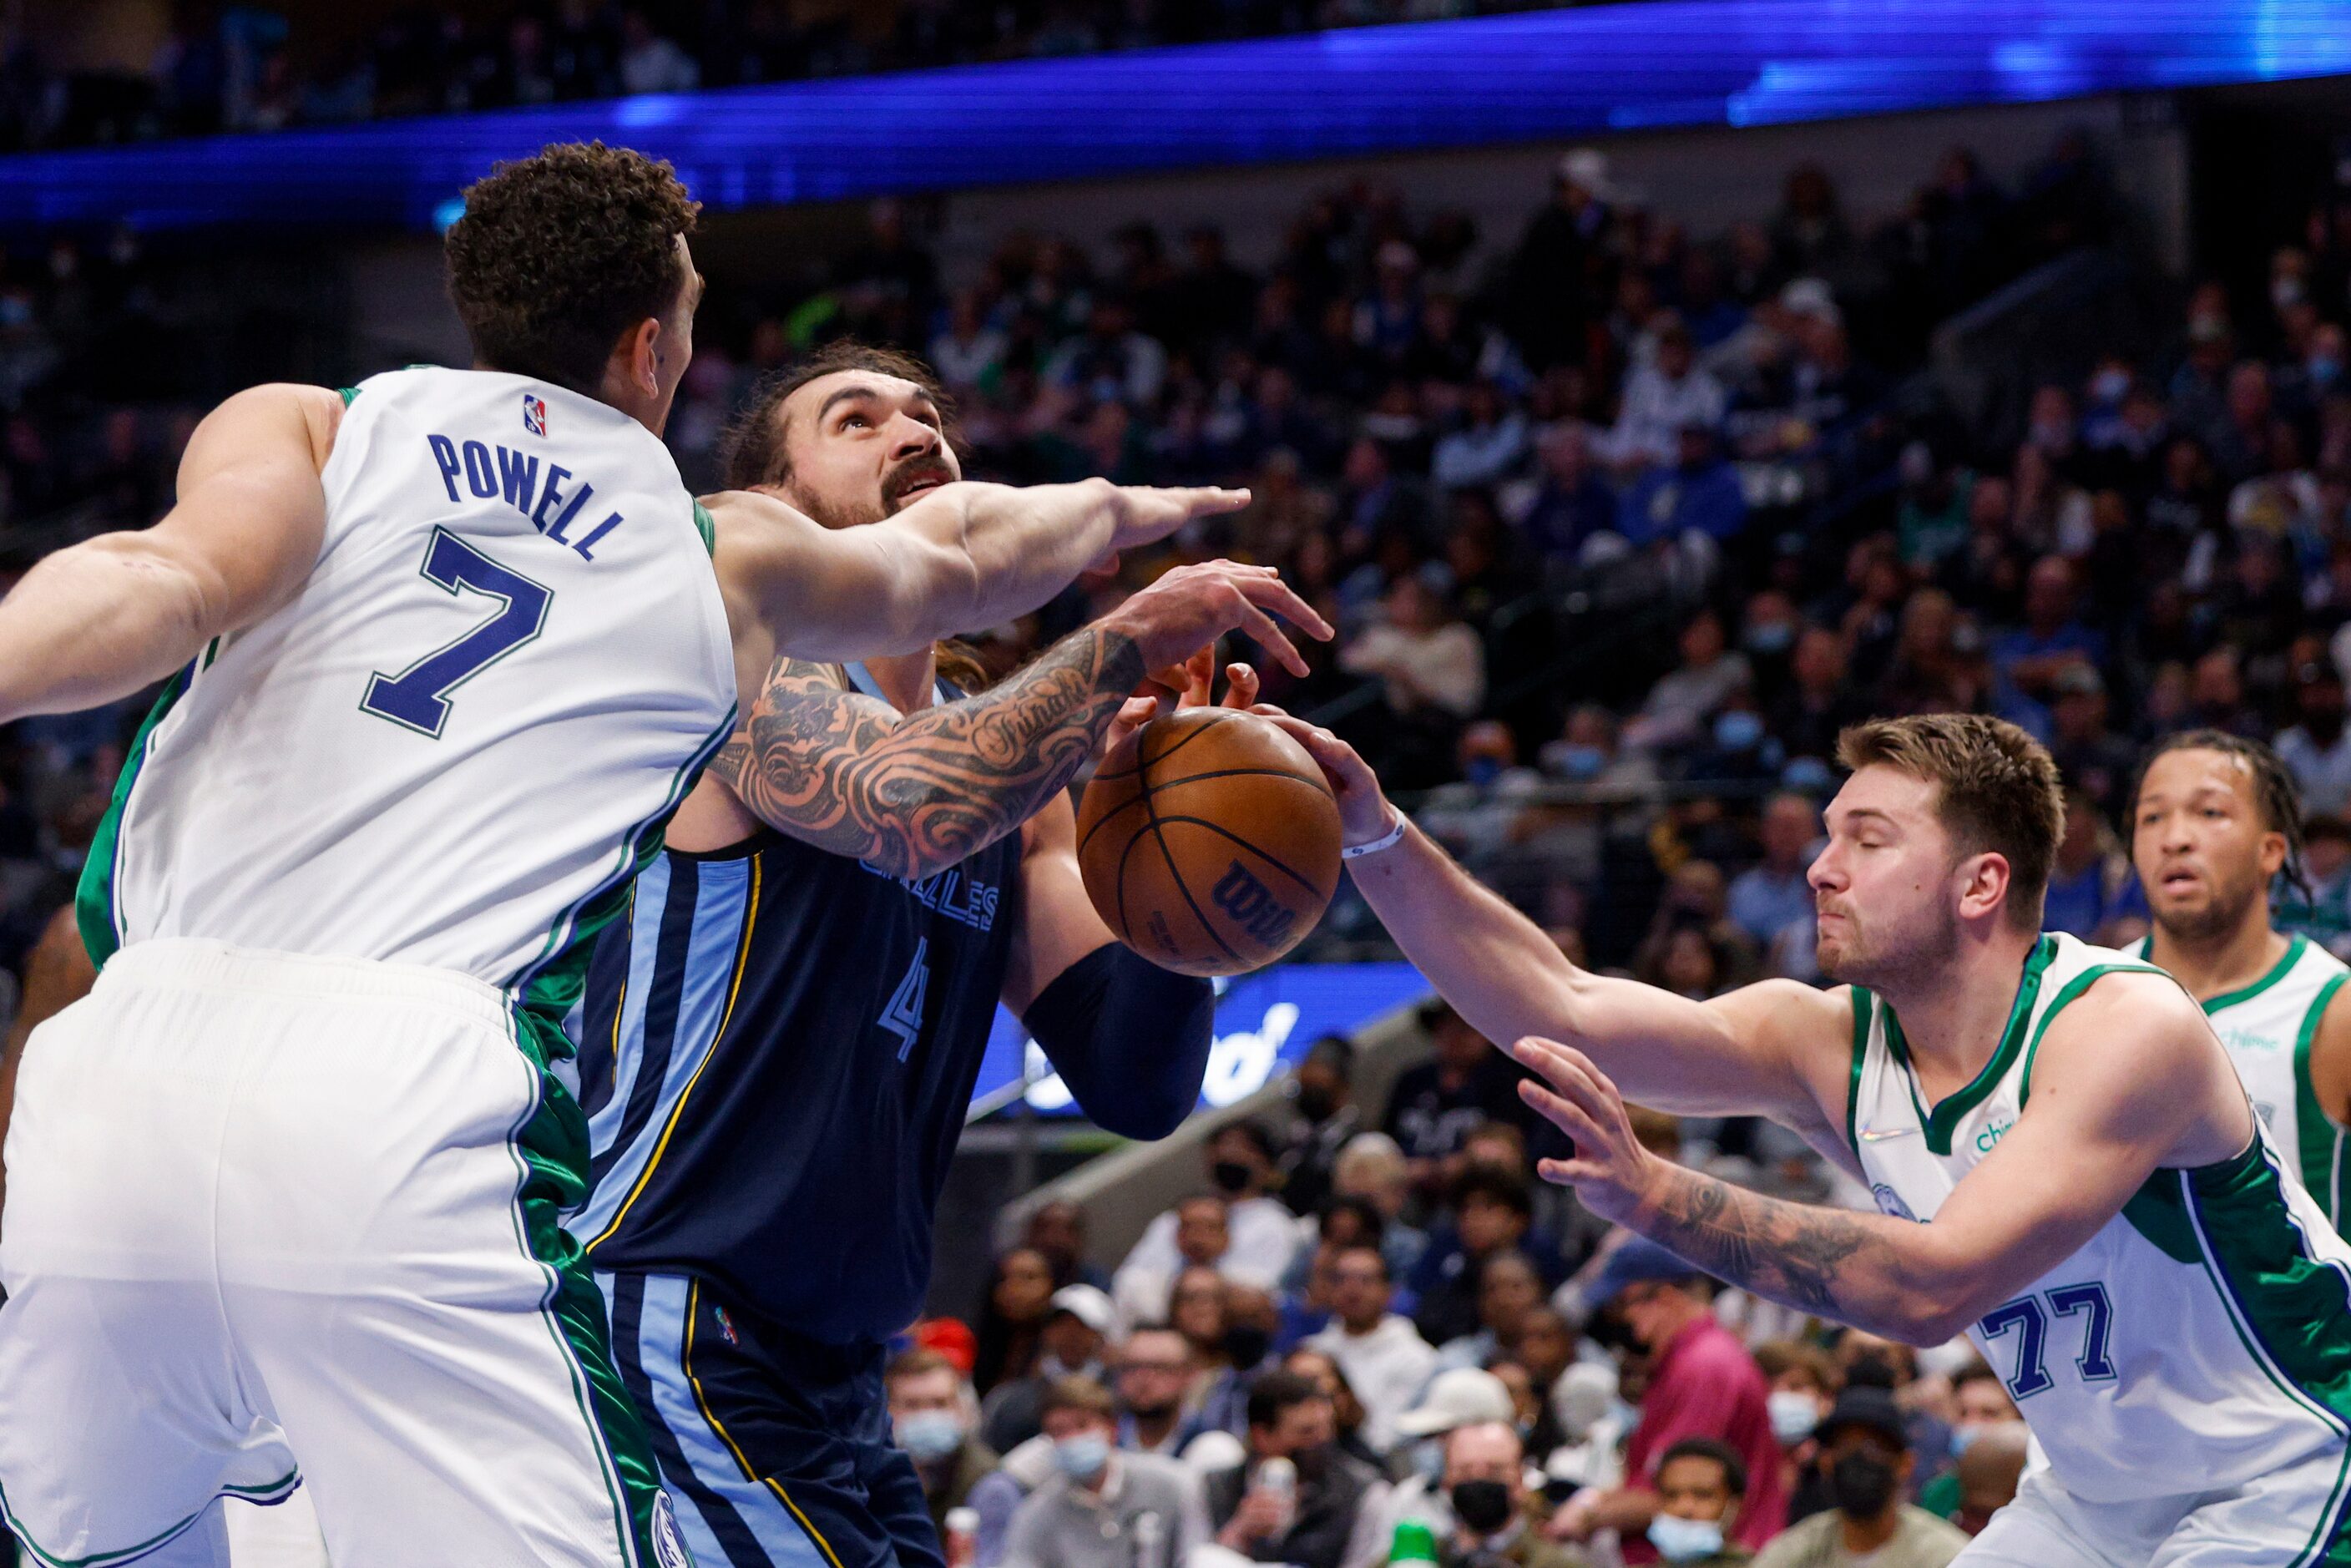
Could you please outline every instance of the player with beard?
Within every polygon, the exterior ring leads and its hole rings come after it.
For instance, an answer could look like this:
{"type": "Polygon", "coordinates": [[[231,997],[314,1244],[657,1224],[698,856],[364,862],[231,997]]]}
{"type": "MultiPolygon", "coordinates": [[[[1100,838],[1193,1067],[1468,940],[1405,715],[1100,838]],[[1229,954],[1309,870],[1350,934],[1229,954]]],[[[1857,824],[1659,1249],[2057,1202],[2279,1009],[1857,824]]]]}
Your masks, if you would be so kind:
{"type": "MultiPolygon", "coordinates": [[[[1262,569],[1215,562],[1176,570],[989,691],[932,648],[843,667],[787,658],[776,663],[754,709],[686,803],[590,968],[582,1033],[581,1102],[589,1115],[591,1192],[568,1220],[603,1286],[621,1375],[645,1416],[687,1540],[704,1567],[937,1565],[942,1554],[915,1469],[891,1440],[883,1373],[887,1342],[920,1312],[928,1282],[935,1211],[999,1000],[1022,1018],[1092,1120],[1128,1138],[1164,1137],[1196,1103],[1210,1043],[1211,985],[1159,970],[1113,940],[1082,888],[1067,783],[1117,720],[1127,734],[1177,686],[1206,701],[1213,641],[1237,626],[1299,669],[1298,654],[1251,595],[1319,636],[1329,628],[1262,569]]],[[[941,393],[926,368],[901,354],[847,343],[825,350],[756,395],[729,443],[729,487],[776,497],[836,531],[863,529],[960,476],[941,393]]],[[[1230,701],[1252,701],[1255,675],[1235,665],[1230,701]]]]}
{"type": "Polygon", "coordinates": [[[2132,950],[2172,975],[2200,1002],[2270,1131],[2339,1231],[2346,1223],[2346,1120],[2351,1103],[2351,1008],[2340,1000],[2350,968],[2307,937],[2279,933],[2272,924],[2268,890],[2280,876],[2299,883],[2302,810],[2293,777],[2271,748],[2222,732],[2199,729],[2169,737],[2149,754],[2134,800],[2132,855],[2153,916],[2153,931],[2132,950]]]}
{"type": "Polygon", "coordinates": [[[1798,1309],[1920,1345],[1967,1333],[2005,1380],[2048,1459],[1958,1560],[1968,1568],[2205,1568],[2351,1562],[2342,1533],[2351,1461],[2351,1251],[2281,1158],[2201,1011],[2168,976],[2133,957],[2038,929],[2064,812],[2049,754],[2014,726],[1975,715],[1932,715],[1857,725],[1839,740],[1849,778],[1827,810],[1828,843],[1811,868],[1826,988],[1773,980],[1703,1002],[1573,967],[1552,942],[1394,813],[1362,759],[1325,730],[1278,716],[1315,755],[1339,794],[1354,881],[1403,949],[1474,1027],[1541,1077],[1520,1092],[1576,1142],[1574,1157],[1540,1165],[1602,1216],[1658,1240],[1710,1274],[1798,1309]],[[1774,1200],[1659,1159],[1636,1140],[1622,1096],[1686,1115],[1771,1115],[1872,1188],[1883,1215],[1774,1200]]]}

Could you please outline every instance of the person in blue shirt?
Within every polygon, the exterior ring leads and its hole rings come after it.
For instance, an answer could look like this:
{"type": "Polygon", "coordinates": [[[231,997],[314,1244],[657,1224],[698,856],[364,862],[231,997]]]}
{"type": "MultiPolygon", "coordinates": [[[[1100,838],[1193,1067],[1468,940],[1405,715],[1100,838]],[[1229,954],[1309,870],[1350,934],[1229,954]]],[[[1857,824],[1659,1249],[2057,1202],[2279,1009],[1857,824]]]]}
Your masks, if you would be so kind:
{"type": "MultiPolygon", "coordinates": [[[[689,799],[596,952],[578,1026],[580,1098],[589,1122],[590,1189],[566,1220],[603,1289],[620,1379],[643,1414],[688,1546],[703,1568],[940,1568],[942,1552],[914,1467],[893,1443],[882,1375],[888,1343],[922,1311],[936,1209],[999,1000],[1022,1018],[1088,1116],[1123,1137],[1164,1137],[1196,1103],[1212,1037],[1209,983],[1160,970],[1114,941],[1082,888],[1068,782],[1116,722],[1113,765],[1174,682],[1206,702],[1213,639],[1244,622],[1270,654],[1303,670],[1269,609],[1320,634],[1321,620],[1260,568],[1180,568],[982,695],[941,678],[939,651],[927,645],[845,670],[778,660],[755,708],[689,799]]],[[[960,478],[937,386],[918,361],[852,344],[816,356],[754,399],[730,445],[728,483],[769,491],[831,528],[855,528],[960,478]]],[[[1232,700],[1254,696],[1253,673],[1232,667],[1232,700]]],[[[1094,1307],[1100,1292],[1073,1285],[1053,1299],[1094,1307]]]]}
{"type": "Polygon", "coordinates": [[[1635,547],[1676,539],[1694,530],[1719,542],[1735,538],[1747,526],[1748,509],[1737,468],[1720,456],[1717,432],[1708,423],[1688,423],[1678,432],[1677,464],[1646,471],[1624,493],[1619,509],[1619,531],[1635,547]]]}

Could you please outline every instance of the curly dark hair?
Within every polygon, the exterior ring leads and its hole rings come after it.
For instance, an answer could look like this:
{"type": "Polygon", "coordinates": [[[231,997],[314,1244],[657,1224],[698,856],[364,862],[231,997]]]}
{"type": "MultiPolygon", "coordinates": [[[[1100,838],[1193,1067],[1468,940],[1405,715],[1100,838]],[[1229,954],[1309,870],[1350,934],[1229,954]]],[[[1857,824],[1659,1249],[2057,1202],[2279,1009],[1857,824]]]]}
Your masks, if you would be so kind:
{"type": "Polygon", "coordinates": [[[2147,770],[2162,756],[2184,750],[2208,750],[2231,758],[2244,767],[2252,782],[2254,799],[2267,830],[2280,833],[2285,840],[2285,856],[2281,872],[2286,883],[2307,899],[2311,891],[2304,866],[2304,819],[2297,782],[2275,751],[2267,746],[2219,729],[2202,728],[2179,732],[2166,737],[2146,754],[2129,796],[2134,821],[2147,770]]]}
{"type": "Polygon", "coordinates": [[[909,382],[925,391],[948,425],[948,440],[953,441],[953,403],[929,366],[913,356],[895,350],[845,338],[831,342],[762,381],[730,422],[719,443],[720,471],[726,486],[734,490],[787,482],[792,470],[779,413],[784,402],[798,390],[822,377],[844,371],[864,371],[909,382]]]}
{"type": "Polygon", "coordinates": [[[480,363],[490,368],[540,379],[593,396],[617,341],[644,320],[668,313],[688,283],[676,256],[675,239],[693,231],[699,209],[667,162],[600,142],[551,144],[528,159],[502,163],[465,192],[465,213],[448,231],[445,246],[449,292],[480,363]]]}

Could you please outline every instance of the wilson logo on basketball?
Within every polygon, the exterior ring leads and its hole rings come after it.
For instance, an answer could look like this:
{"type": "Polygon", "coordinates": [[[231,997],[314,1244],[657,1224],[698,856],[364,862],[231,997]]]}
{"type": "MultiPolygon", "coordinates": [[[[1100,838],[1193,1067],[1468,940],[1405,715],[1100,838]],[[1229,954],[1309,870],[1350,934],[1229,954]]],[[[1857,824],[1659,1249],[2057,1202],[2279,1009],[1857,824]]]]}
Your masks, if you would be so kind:
{"type": "Polygon", "coordinates": [[[533,394],[526,393],[523,398],[523,421],[527,433],[542,437],[547,434],[547,407],[543,400],[533,394]]]}
{"type": "Polygon", "coordinates": [[[1277,901],[1269,888],[1237,861],[1233,861],[1211,890],[1211,901],[1243,927],[1250,936],[1269,947],[1280,945],[1295,919],[1297,912],[1277,901]]]}

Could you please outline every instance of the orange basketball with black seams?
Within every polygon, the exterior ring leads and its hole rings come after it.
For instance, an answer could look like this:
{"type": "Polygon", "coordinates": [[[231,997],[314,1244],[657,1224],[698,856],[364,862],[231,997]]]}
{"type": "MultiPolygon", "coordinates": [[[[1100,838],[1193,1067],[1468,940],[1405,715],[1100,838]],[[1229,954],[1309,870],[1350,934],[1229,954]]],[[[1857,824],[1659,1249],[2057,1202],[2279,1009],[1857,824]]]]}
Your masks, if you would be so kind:
{"type": "Polygon", "coordinates": [[[1315,925],[1337,888],[1343,835],[1338,809],[1320,770],[1303,747],[1263,717],[1228,708],[1183,710],[1144,727],[1133,766],[1099,773],[1085,790],[1079,810],[1079,856],[1085,884],[1096,909],[1123,941],[1156,965],[1193,976],[1235,975],[1259,967],[1288,953],[1315,925]]]}

